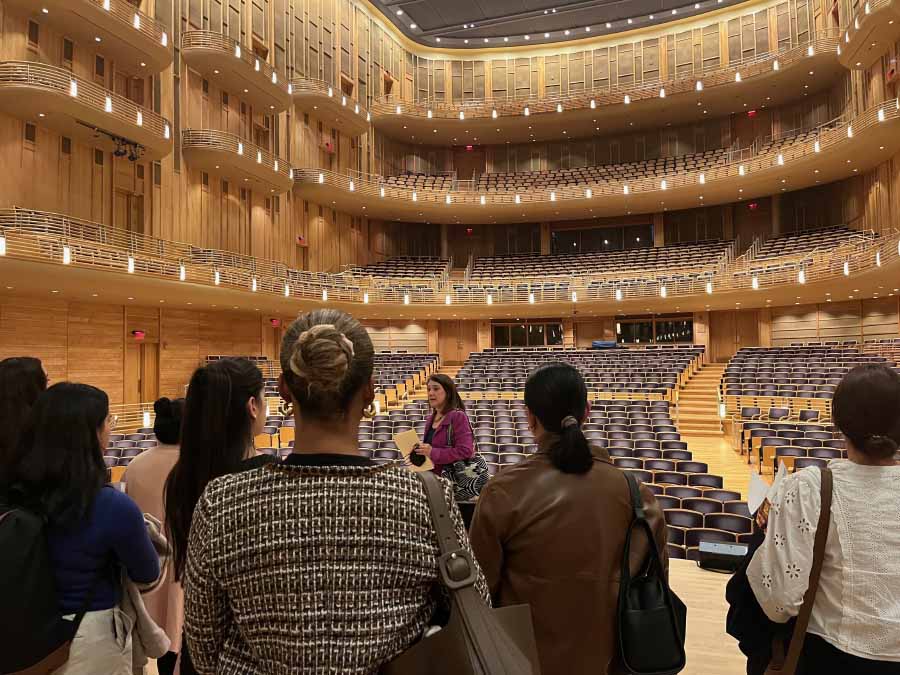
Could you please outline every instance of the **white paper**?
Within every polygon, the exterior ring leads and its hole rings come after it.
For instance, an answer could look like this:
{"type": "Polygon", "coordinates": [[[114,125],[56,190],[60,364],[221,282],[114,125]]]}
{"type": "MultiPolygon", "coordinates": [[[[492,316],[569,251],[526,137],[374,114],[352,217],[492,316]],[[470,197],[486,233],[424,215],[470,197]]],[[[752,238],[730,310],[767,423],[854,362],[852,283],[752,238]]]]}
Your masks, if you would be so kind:
{"type": "Polygon", "coordinates": [[[771,486],[763,480],[756,472],[751,472],[748,492],[747,505],[752,516],[756,513],[767,497],[771,486]]]}
{"type": "Polygon", "coordinates": [[[787,469],[785,463],[781,462],[779,465],[779,469],[771,486],[767,493],[767,497],[770,501],[776,490],[780,485],[787,475],[787,469]]]}

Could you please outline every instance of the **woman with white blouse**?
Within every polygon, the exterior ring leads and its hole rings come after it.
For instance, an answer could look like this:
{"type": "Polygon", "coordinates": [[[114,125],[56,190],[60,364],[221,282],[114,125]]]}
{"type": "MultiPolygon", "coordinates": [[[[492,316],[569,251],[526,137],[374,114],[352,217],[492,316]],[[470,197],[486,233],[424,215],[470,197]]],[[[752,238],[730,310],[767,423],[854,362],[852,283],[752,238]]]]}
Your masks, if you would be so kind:
{"type": "MultiPolygon", "coordinates": [[[[860,675],[900,674],[900,467],[895,459],[900,441],[900,375],[881,363],[856,367],[844,377],[833,398],[833,419],[847,440],[848,460],[832,460],[833,494],[828,536],[818,590],[815,598],[798,674],[841,673],[860,675]]],[[[783,623],[798,615],[808,585],[820,505],[821,472],[811,467],[787,477],[771,497],[765,541],[756,552],[746,572],[756,598],[771,621],[783,623]]]]}

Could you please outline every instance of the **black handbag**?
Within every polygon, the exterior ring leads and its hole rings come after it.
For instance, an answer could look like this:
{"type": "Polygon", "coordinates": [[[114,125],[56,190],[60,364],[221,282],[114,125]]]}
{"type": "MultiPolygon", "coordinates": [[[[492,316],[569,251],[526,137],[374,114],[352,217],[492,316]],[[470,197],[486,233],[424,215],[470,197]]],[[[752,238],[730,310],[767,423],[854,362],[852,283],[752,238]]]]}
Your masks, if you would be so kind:
{"type": "Polygon", "coordinates": [[[687,607],[669,587],[651,527],[646,518],[644,507],[636,479],[627,472],[623,472],[629,487],[634,517],[626,535],[621,570],[618,606],[619,656],[626,671],[634,675],[675,675],[685,668],[686,656],[684,647],[687,607]],[[631,577],[630,556],[633,536],[636,530],[642,530],[648,539],[648,558],[641,572],[635,577],[631,577]]]}

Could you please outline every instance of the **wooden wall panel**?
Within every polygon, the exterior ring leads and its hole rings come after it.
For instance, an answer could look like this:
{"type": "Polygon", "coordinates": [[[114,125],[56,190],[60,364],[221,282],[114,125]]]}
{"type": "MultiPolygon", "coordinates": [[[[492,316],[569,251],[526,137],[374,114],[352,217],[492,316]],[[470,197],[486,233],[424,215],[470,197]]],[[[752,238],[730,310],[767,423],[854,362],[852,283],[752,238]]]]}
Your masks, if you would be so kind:
{"type": "Polygon", "coordinates": [[[123,306],[70,303],[68,308],[67,345],[68,380],[91,384],[106,391],[112,403],[121,403],[124,399],[123,365],[124,361],[124,310],[123,306]]]}
{"type": "Polygon", "coordinates": [[[201,362],[200,339],[200,317],[197,312],[181,310],[164,309],[161,313],[160,321],[161,327],[160,362],[160,395],[172,397],[180,397],[185,395],[187,385],[193,372],[201,362]]]}
{"type": "Polygon", "coordinates": [[[428,327],[428,323],[437,323],[435,322],[425,322],[394,320],[390,321],[376,321],[368,320],[362,322],[368,332],[376,351],[406,351],[412,353],[427,353],[431,351],[430,346],[436,340],[432,333],[436,334],[437,326],[428,327]]]}
{"type": "Polygon", "coordinates": [[[864,340],[883,339],[897,337],[900,332],[900,296],[866,300],[862,304],[862,335],[864,340]]]}
{"type": "Polygon", "coordinates": [[[784,346],[796,342],[842,340],[854,340],[894,338],[900,336],[900,322],[897,297],[883,298],[790,307],[779,307],[771,309],[771,333],[773,346],[784,346]]]}
{"type": "Polygon", "coordinates": [[[66,379],[68,371],[67,335],[68,335],[67,304],[63,301],[38,300],[31,298],[5,296],[0,301],[0,359],[18,356],[33,356],[41,359],[52,382],[66,379]]]}

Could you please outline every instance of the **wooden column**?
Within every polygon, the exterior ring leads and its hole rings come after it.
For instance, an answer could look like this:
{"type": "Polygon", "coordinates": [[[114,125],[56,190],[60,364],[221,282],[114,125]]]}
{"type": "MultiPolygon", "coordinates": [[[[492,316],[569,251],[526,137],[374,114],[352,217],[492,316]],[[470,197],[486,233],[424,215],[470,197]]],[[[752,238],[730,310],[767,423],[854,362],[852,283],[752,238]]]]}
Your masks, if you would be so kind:
{"type": "Polygon", "coordinates": [[[545,222],[540,224],[541,242],[541,247],[540,251],[541,255],[549,255],[551,252],[551,231],[550,224],[545,222]]]}
{"type": "Polygon", "coordinates": [[[654,247],[662,247],[665,245],[664,222],[664,213],[654,213],[652,217],[654,247]]]}

